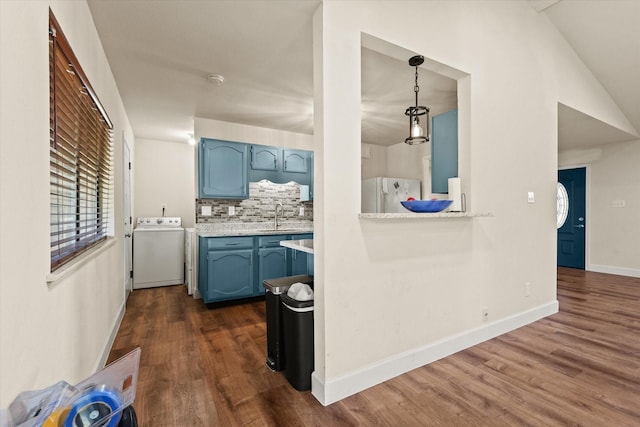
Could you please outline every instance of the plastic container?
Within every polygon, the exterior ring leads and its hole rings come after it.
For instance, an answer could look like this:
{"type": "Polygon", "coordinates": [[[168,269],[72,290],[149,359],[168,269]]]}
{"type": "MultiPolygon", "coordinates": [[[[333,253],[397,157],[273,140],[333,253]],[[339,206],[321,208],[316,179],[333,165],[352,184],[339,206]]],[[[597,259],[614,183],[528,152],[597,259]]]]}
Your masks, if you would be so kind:
{"type": "Polygon", "coordinates": [[[286,364],[284,332],[283,331],[282,312],[281,295],[286,293],[290,286],[295,283],[299,282],[308,284],[313,288],[313,277],[305,275],[299,275],[270,279],[263,281],[263,285],[266,291],[265,295],[266,315],[267,349],[267,356],[266,363],[269,368],[274,371],[280,371],[284,369],[286,364]]]}
{"type": "Polygon", "coordinates": [[[281,298],[283,314],[283,322],[286,364],[285,369],[285,376],[290,384],[296,389],[300,391],[311,390],[311,375],[314,369],[314,325],[313,320],[314,300],[298,301],[282,293],[281,298]]]}

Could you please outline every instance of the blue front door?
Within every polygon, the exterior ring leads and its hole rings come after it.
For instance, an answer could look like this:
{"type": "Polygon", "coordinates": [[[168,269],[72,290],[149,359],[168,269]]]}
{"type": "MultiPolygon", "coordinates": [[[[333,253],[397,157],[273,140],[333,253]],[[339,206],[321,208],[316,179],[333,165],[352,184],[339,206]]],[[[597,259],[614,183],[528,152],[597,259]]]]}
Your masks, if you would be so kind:
{"type": "MultiPolygon", "coordinates": [[[[558,173],[558,182],[563,185],[566,192],[566,198],[563,198],[562,190],[559,187],[558,196],[558,205],[560,209],[565,204],[567,209],[566,218],[557,231],[557,265],[579,269],[585,269],[585,241],[586,219],[586,168],[577,168],[575,169],[560,170],[558,173]]],[[[563,220],[559,214],[559,221],[563,220]]]]}

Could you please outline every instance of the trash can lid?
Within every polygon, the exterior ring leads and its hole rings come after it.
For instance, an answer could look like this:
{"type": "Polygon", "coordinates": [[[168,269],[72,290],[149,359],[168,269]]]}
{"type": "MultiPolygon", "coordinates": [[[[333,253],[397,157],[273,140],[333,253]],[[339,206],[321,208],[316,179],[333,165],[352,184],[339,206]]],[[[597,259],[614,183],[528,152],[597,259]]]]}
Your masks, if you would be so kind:
{"type": "Polygon", "coordinates": [[[305,283],[309,285],[313,288],[313,276],[303,275],[297,275],[295,276],[290,276],[271,279],[264,280],[263,285],[266,290],[271,292],[275,294],[281,294],[286,292],[291,285],[298,282],[305,283]]]}
{"type": "Polygon", "coordinates": [[[280,297],[283,305],[287,308],[291,309],[291,310],[300,312],[313,311],[314,300],[300,301],[294,299],[290,297],[284,292],[280,297]]]}

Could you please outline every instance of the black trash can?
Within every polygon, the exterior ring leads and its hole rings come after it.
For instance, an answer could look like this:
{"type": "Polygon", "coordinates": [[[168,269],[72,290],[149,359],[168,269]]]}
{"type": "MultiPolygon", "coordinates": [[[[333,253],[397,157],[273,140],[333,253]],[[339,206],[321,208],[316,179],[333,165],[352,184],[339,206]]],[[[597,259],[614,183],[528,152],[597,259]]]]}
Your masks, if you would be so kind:
{"type": "Polygon", "coordinates": [[[314,301],[298,301],[283,293],[281,297],[283,308],[283,319],[286,363],[285,370],[285,376],[291,385],[296,389],[300,391],[311,390],[311,375],[314,369],[314,332],[313,317],[314,301]]]}
{"type": "Polygon", "coordinates": [[[120,420],[117,427],[138,427],[137,417],[134,408],[131,406],[127,406],[122,412],[120,420]]]}
{"type": "Polygon", "coordinates": [[[280,371],[284,369],[286,365],[285,360],[285,342],[283,329],[281,295],[286,293],[291,285],[298,282],[309,284],[313,289],[313,276],[301,275],[270,279],[263,281],[263,285],[266,291],[265,295],[266,315],[267,349],[267,355],[266,364],[271,370],[280,371]]]}

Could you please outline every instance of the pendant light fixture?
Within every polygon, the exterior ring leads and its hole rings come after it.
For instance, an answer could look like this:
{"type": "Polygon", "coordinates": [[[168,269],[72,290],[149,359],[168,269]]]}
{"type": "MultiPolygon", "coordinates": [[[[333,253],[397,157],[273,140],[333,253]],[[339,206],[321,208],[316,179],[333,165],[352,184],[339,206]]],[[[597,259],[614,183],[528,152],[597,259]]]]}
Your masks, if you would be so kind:
{"type": "Polygon", "coordinates": [[[410,66],[415,67],[415,83],[414,87],[415,97],[415,106],[408,107],[405,111],[405,115],[409,117],[409,137],[405,138],[405,143],[411,145],[420,144],[428,142],[430,137],[430,127],[429,108],[418,105],[418,95],[419,91],[418,80],[418,66],[424,62],[424,57],[421,55],[417,55],[410,58],[408,62],[410,66]],[[421,116],[425,116],[423,120],[426,131],[426,133],[420,123],[421,116]]]}

